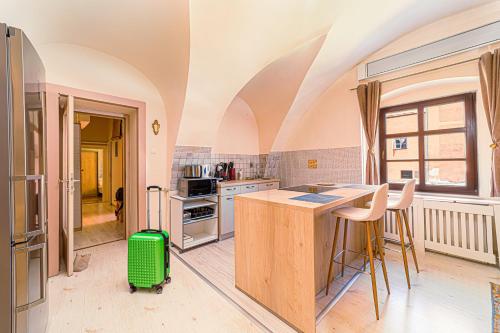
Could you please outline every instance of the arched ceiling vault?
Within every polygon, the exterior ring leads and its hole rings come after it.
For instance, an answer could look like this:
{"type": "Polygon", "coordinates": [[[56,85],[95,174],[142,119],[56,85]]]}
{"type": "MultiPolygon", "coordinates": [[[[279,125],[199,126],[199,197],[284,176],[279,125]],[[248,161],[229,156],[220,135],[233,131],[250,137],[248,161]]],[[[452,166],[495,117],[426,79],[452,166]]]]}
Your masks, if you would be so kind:
{"type": "MultiPolygon", "coordinates": [[[[168,147],[174,148],[180,119],[184,102],[189,64],[189,2],[184,0],[154,0],[148,1],[126,0],[107,0],[99,1],[77,0],[66,1],[62,0],[16,0],[14,1],[0,1],[0,21],[24,30],[36,47],[46,47],[50,44],[73,44],[96,50],[120,59],[138,69],[155,86],[163,100],[167,120],[166,124],[168,147]]],[[[173,149],[169,149],[169,162],[173,149]]]]}
{"type": "Polygon", "coordinates": [[[288,111],[306,74],[324,42],[326,35],[323,35],[307,43],[296,50],[267,66],[250,80],[241,90],[236,97],[245,100],[254,113],[258,124],[259,140],[259,147],[260,153],[268,153],[271,148],[277,134],[280,126],[288,111]]]}
{"type": "Polygon", "coordinates": [[[425,24],[488,1],[484,0],[384,0],[377,1],[359,0],[271,0],[267,1],[245,0],[212,1],[200,0],[105,0],[99,1],[77,0],[70,1],[56,0],[17,0],[0,2],[0,21],[23,28],[36,46],[58,43],[78,45],[96,50],[121,59],[142,72],[154,85],[162,98],[167,118],[167,152],[172,153],[174,144],[187,145],[214,146],[216,132],[226,110],[236,96],[243,98],[254,110],[261,132],[270,133],[270,139],[261,143],[261,150],[284,150],[301,117],[315,100],[344,73],[371,54],[398,37],[425,24]],[[299,78],[285,88],[286,94],[269,88],[273,73],[284,73],[294,70],[299,78]],[[296,51],[302,46],[326,34],[319,51],[296,51]],[[280,108],[272,108],[267,103],[275,96],[282,101],[280,108]],[[279,120],[264,124],[265,116],[271,113],[279,120]],[[302,66],[293,60],[295,51],[302,55],[302,66]],[[262,90],[262,99],[257,98],[262,90]]]}
{"type": "Polygon", "coordinates": [[[338,13],[336,9],[345,1],[335,0],[295,0],[281,1],[277,0],[265,1],[246,0],[220,1],[190,0],[191,25],[190,62],[188,85],[178,140],[179,145],[204,145],[213,146],[218,126],[226,110],[239,91],[258,73],[269,64],[290,53],[308,41],[325,33],[338,13]]]}
{"type": "Polygon", "coordinates": [[[301,118],[316,99],[342,75],[371,54],[403,35],[424,25],[439,19],[488,2],[483,0],[444,0],[440,1],[428,0],[383,0],[379,1],[352,1],[350,6],[344,7],[342,15],[332,22],[330,30],[321,50],[309,70],[281,127],[273,147],[275,151],[288,149],[287,145],[290,138],[296,130],[301,118]]]}

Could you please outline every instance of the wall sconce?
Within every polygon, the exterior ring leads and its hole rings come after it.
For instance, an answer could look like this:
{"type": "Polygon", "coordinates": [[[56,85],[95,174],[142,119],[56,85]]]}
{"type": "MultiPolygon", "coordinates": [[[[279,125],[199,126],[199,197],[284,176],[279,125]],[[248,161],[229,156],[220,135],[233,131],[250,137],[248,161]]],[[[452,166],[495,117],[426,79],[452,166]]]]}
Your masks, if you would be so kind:
{"type": "Polygon", "coordinates": [[[152,124],[153,131],[155,135],[158,135],[160,129],[160,125],[158,121],[159,120],[154,120],[154,122],[152,124]]]}

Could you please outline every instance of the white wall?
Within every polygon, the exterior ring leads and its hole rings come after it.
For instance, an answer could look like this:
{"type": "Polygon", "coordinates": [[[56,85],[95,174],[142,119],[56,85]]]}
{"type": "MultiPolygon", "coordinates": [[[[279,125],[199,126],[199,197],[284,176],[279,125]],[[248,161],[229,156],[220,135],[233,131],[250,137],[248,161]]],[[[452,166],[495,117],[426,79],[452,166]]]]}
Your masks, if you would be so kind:
{"type": "Polygon", "coordinates": [[[166,145],[166,117],[165,108],[161,97],[154,85],[138,70],[119,59],[91,49],[69,44],[44,44],[37,48],[46,68],[47,82],[109,95],[142,101],[146,103],[147,116],[146,121],[146,153],[147,158],[146,163],[147,168],[146,174],[147,184],[157,184],[161,186],[167,186],[166,177],[167,173],[165,149],[166,145]],[[162,126],[158,136],[154,135],[150,126],[156,118],[162,126]]]}
{"type": "Polygon", "coordinates": [[[244,154],[255,155],[259,154],[259,133],[256,119],[251,109],[243,99],[236,97],[230,105],[223,118],[217,131],[215,145],[213,149],[214,153],[229,154],[244,154]]]}

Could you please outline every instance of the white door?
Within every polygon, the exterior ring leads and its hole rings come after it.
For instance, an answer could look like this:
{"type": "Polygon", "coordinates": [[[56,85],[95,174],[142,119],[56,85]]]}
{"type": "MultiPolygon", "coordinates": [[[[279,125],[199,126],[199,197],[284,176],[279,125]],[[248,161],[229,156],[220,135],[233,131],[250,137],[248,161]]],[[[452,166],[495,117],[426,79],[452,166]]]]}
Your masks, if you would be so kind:
{"type": "Polygon", "coordinates": [[[73,142],[74,138],[74,100],[73,96],[61,97],[66,99],[63,117],[63,177],[61,181],[63,186],[62,192],[63,196],[63,236],[64,258],[67,270],[67,275],[70,276],[73,274],[73,270],[74,234],[74,193],[75,189],[74,168],[74,146],[73,142]]]}

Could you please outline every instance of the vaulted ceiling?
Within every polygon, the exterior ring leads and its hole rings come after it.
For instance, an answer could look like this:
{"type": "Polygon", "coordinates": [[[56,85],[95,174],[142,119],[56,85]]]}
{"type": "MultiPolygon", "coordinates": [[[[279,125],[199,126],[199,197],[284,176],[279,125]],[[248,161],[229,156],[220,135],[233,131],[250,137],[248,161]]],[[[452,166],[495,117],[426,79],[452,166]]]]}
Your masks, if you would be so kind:
{"type": "Polygon", "coordinates": [[[167,122],[167,148],[170,153],[175,144],[194,145],[214,145],[218,127],[234,98],[242,98],[252,109],[260,125],[274,112],[278,114],[273,123],[259,129],[266,138],[261,145],[261,150],[280,149],[289,138],[301,116],[318,97],[344,73],[368,56],[401,35],[440,18],[488,2],[484,0],[356,0],[225,0],[217,1],[195,0],[100,0],[18,0],[14,1],[0,0],[0,21],[23,28],[37,47],[58,44],[73,44],[93,49],[120,59],[140,71],[156,88],[163,101],[167,122]],[[277,96],[275,104],[268,101],[277,96]],[[286,72],[294,72],[293,79],[286,72]]]}

